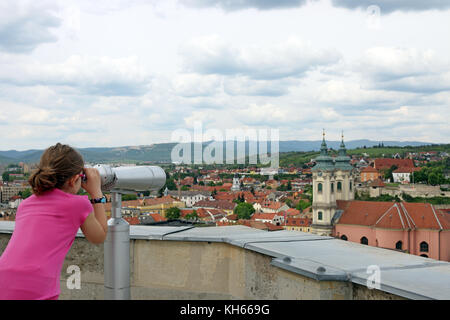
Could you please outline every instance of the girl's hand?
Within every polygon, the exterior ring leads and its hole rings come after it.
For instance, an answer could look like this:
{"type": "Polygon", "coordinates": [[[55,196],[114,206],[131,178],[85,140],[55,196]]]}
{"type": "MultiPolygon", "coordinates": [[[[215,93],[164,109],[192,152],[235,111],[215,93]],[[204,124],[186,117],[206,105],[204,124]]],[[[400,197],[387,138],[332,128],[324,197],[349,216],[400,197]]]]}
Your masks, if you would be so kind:
{"type": "Polygon", "coordinates": [[[101,189],[101,179],[100,174],[98,170],[94,168],[84,168],[84,173],[86,174],[86,178],[87,178],[86,182],[82,182],[81,187],[85,190],[90,194],[91,198],[99,198],[103,196],[101,189]]]}

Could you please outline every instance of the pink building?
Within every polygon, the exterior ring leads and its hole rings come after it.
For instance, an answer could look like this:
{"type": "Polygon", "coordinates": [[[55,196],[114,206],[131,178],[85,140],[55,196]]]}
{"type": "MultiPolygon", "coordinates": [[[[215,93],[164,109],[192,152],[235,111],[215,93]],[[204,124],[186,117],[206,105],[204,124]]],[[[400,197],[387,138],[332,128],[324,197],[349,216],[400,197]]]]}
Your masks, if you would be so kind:
{"type": "Polygon", "coordinates": [[[352,201],[337,201],[337,205],[343,212],[333,230],[333,236],[341,239],[383,248],[397,250],[438,260],[450,261],[450,215],[445,211],[436,209],[430,204],[423,203],[352,201]]]}

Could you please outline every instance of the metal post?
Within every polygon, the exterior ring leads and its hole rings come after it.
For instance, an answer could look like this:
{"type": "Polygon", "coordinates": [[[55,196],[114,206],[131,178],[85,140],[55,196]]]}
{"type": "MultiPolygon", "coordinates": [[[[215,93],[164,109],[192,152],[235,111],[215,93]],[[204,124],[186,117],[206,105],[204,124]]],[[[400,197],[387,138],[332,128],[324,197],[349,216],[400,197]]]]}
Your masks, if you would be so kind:
{"type": "Polygon", "coordinates": [[[111,199],[112,204],[111,213],[111,219],[108,220],[108,231],[107,238],[104,244],[104,292],[105,300],[130,300],[130,241],[129,232],[130,228],[128,222],[123,219],[121,213],[121,194],[118,192],[111,192],[111,199]]]}

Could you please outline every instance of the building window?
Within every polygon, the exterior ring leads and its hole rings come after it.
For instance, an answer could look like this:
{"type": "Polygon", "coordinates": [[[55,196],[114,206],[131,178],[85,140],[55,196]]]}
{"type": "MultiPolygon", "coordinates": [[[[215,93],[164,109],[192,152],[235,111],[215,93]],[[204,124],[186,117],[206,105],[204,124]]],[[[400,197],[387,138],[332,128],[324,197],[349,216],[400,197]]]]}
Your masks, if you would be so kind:
{"type": "Polygon", "coordinates": [[[349,187],[351,191],[352,189],[352,182],[350,182],[349,187]]]}
{"type": "Polygon", "coordinates": [[[323,216],[322,212],[320,210],[318,213],[318,220],[322,220],[323,216]]]}
{"type": "Polygon", "coordinates": [[[428,255],[424,254],[419,255],[422,257],[428,258],[428,255]]]}
{"type": "Polygon", "coordinates": [[[344,235],[343,235],[339,238],[346,241],[349,239],[344,235]]]}
{"type": "Polygon", "coordinates": [[[361,244],[368,245],[368,239],[366,237],[362,237],[360,241],[361,244]]]}
{"type": "Polygon", "coordinates": [[[334,193],[334,183],[331,183],[331,193],[334,193]]]}
{"type": "Polygon", "coordinates": [[[423,252],[427,252],[429,251],[429,247],[427,243],[425,242],[421,242],[420,245],[420,251],[423,252]]]}
{"type": "Polygon", "coordinates": [[[323,189],[322,183],[318,183],[318,192],[321,193],[322,193],[322,187],[323,189]]]}
{"type": "Polygon", "coordinates": [[[402,241],[398,241],[396,244],[396,246],[395,246],[397,250],[402,250],[402,241]]]}
{"type": "Polygon", "coordinates": [[[342,190],[342,183],[341,182],[337,182],[337,188],[338,192],[342,190]]]}

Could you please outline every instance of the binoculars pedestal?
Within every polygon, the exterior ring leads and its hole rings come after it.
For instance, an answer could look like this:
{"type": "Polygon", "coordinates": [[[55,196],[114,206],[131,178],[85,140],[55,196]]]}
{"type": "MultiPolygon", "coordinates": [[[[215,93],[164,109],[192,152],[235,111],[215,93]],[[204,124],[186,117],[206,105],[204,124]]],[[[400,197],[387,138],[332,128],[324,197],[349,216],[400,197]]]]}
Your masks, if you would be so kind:
{"type": "Polygon", "coordinates": [[[130,228],[128,222],[123,219],[121,213],[121,193],[112,191],[111,196],[112,205],[111,212],[111,219],[108,220],[108,230],[107,237],[104,244],[104,290],[105,300],[130,300],[130,238],[129,234],[130,228]]]}

